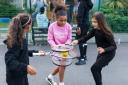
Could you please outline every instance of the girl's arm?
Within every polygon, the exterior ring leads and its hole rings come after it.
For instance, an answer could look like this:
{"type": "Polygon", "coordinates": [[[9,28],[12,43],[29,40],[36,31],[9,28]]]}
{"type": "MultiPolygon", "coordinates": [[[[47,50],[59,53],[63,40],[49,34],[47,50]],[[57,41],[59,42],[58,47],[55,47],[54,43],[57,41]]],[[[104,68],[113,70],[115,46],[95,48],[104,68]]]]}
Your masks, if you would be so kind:
{"type": "Polygon", "coordinates": [[[55,42],[53,32],[53,28],[50,26],[48,29],[48,36],[47,40],[50,45],[51,46],[55,46],[56,45],[55,42]]]}
{"type": "Polygon", "coordinates": [[[14,71],[18,72],[19,76],[21,74],[22,75],[23,74],[27,74],[27,64],[25,64],[21,62],[20,63],[17,59],[19,55],[20,57],[20,48],[17,46],[13,46],[12,48],[8,48],[8,50],[5,55],[5,63],[7,67],[7,69],[11,70],[9,71],[14,71]]]}
{"type": "Polygon", "coordinates": [[[79,39],[78,40],[79,43],[83,43],[90,39],[91,38],[95,35],[94,32],[94,30],[93,30],[86,35],[79,39]]]}
{"type": "Polygon", "coordinates": [[[109,52],[110,51],[118,49],[117,48],[116,44],[114,40],[114,37],[110,37],[108,38],[107,39],[109,43],[110,41],[110,46],[106,48],[104,48],[105,52],[109,52]]]}

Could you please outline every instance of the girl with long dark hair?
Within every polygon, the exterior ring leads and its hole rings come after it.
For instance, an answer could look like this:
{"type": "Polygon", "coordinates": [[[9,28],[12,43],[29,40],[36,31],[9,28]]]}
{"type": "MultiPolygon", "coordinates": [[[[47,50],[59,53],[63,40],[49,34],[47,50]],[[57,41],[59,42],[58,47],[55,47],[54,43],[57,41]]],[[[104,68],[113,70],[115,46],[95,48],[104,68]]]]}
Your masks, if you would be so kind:
{"type": "Polygon", "coordinates": [[[28,50],[28,47],[27,42],[25,38],[25,33],[29,32],[29,28],[31,28],[31,24],[32,20],[30,15],[23,13],[19,13],[21,14],[16,15],[12,20],[10,23],[8,33],[7,40],[5,40],[5,44],[7,45],[7,49],[8,49],[6,53],[5,54],[6,73],[6,79],[7,85],[29,85],[28,81],[27,74],[33,75],[37,74],[36,73],[35,67],[34,69],[30,64],[29,66],[29,56],[33,56],[34,51],[35,52],[39,52],[38,51],[32,50],[28,50]]]}
{"type": "Polygon", "coordinates": [[[111,30],[110,29],[107,24],[104,14],[100,12],[96,12],[92,17],[92,24],[93,28],[91,32],[83,37],[77,40],[75,40],[71,43],[75,45],[76,44],[80,43],[85,42],[90,39],[90,38],[95,37],[95,41],[97,46],[98,55],[97,56],[96,62],[92,65],[91,70],[91,71],[93,75],[93,77],[95,81],[96,85],[102,85],[102,73],[101,75],[102,68],[109,64],[109,62],[114,58],[116,51],[116,47],[117,49],[114,39],[114,37],[111,30]]]}

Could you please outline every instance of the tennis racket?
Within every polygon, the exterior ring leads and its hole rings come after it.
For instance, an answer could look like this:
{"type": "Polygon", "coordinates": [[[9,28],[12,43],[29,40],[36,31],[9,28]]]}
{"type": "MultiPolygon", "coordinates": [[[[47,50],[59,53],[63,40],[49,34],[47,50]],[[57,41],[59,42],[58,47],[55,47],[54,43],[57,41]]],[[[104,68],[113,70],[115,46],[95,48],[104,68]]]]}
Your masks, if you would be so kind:
{"type": "Polygon", "coordinates": [[[63,46],[57,46],[51,49],[53,50],[50,52],[45,52],[46,55],[48,55],[52,56],[52,62],[56,65],[63,66],[67,66],[72,64],[73,59],[77,58],[78,56],[78,52],[75,46],[67,44],[63,46]]]}

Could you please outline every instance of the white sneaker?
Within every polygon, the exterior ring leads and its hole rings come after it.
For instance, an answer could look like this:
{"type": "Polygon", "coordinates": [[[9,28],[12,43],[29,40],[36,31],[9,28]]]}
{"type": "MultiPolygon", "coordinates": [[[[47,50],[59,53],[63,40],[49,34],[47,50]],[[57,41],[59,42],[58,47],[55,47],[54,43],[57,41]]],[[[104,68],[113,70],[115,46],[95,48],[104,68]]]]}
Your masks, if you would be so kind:
{"type": "Polygon", "coordinates": [[[57,84],[54,80],[53,76],[50,74],[47,78],[46,76],[46,81],[51,85],[57,85],[57,84]]]}

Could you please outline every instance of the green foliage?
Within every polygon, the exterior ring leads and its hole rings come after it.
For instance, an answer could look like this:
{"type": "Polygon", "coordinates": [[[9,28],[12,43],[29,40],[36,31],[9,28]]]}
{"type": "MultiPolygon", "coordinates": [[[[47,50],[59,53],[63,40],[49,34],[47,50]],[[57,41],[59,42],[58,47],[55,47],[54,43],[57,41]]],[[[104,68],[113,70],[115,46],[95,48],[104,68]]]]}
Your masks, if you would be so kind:
{"type": "Polygon", "coordinates": [[[105,14],[113,14],[113,9],[104,7],[101,7],[100,10],[101,11],[105,14]]]}
{"type": "Polygon", "coordinates": [[[9,23],[0,23],[0,28],[7,28],[9,23]]]}
{"type": "Polygon", "coordinates": [[[22,10],[15,7],[16,6],[11,5],[7,4],[9,5],[0,4],[0,17],[7,17],[11,18],[17,14],[17,13],[22,11],[22,10]]]}
{"type": "Polygon", "coordinates": [[[115,10],[111,8],[109,8],[105,6],[104,6],[100,8],[100,11],[104,12],[106,14],[110,14],[123,16],[128,16],[128,9],[117,9],[115,10]]]}
{"type": "Polygon", "coordinates": [[[127,25],[128,21],[128,4],[127,6],[128,2],[127,0],[103,0],[104,3],[103,4],[101,8],[100,7],[100,11],[101,11],[106,15],[107,19],[107,21],[108,21],[110,26],[114,32],[128,32],[128,23],[127,25]]]}
{"type": "Polygon", "coordinates": [[[116,15],[108,14],[110,15],[106,15],[107,19],[107,21],[108,21],[110,26],[114,32],[128,32],[128,23],[127,25],[128,21],[128,16],[124,16],[116,15]]]}
{"type": "Polygon", "coordinates": [[[128,16],[128,0],[103,0],[102,7],[101,6],[100,11],[103,11],[104,13],[111,14],[124,16],[128,16]]]}
{"type": "Polygon", "coordinates": [[[105,0],[105,4],[104,2],[105,6],[106,6],[113,9],[121,9],[128,8],[128,1],[126,0],[105,0]]]}
{"type": "Polygon", "coordinates": [[[0,0],[0,4],[7,5],[14,0],[0,0]]]}
{"type": "Polygon", "coordinates": [[[111,8],[103,7],[99,10],[105,14],[108,22],[114,33],[115,32],[127,32],[128,34],[128,9],[124,9],[120,10],[122,9],[118,10],[114,10],[111,8]]]}

